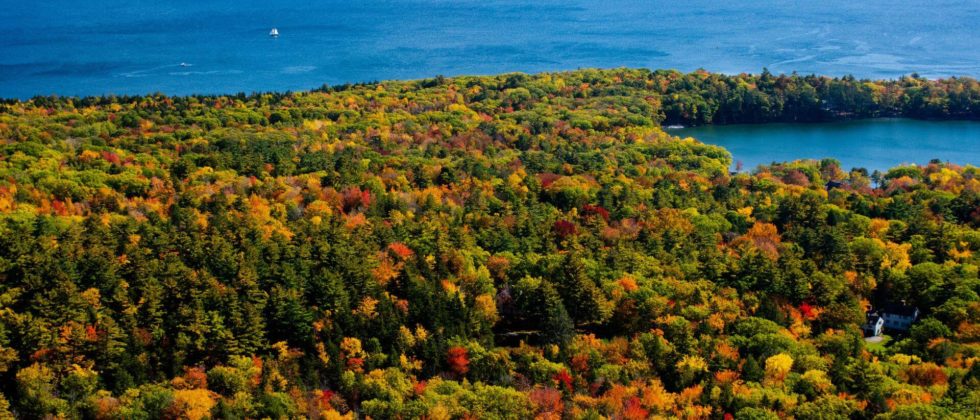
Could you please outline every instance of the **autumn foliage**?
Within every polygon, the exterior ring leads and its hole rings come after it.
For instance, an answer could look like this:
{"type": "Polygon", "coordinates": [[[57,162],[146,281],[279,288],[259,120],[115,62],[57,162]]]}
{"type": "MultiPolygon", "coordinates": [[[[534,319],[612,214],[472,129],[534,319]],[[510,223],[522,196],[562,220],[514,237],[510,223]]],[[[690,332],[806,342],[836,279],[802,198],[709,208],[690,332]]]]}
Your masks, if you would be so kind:
{"type": "Polygon", "coordinates": [[[455,346],[448,348],[446,360],[449,370],[459,375],[465,375],[469,370],[470,361],[468,351],[465,347],[455,346]]]}
{"type": "Polygon", "coordinates": [[[844,167],[833,159],[781,162],[733,172],[730,152],[660,129],[665,124],[792,122],[887,116],[980,119],[980,86],[973,78],[869,80],[792,75],[588,69],[571,72],[444,78],[324,87],[310,92],[174,97],[162,95],[0,100],[0,418],[242,418],[615,419],[668,418],[975,418],[978,395],[980,223],[980,171],[973,162],[922,162],[881,171],[844,167]],[[866,311],[902,305],[921,311],[911,324],[887,329],[881,343],[863,340],[866,311]]]}

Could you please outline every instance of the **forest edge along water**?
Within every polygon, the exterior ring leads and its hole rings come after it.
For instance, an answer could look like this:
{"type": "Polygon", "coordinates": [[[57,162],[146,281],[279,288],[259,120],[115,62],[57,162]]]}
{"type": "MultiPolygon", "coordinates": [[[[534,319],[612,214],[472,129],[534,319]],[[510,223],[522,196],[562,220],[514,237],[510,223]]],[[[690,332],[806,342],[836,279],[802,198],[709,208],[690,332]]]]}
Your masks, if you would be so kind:
{"type": "Polygon", "coordinates": [[[839,160],[843,169],[860,168],[883,171],[895,166],[907,164],[923,165],[934,159],[961,165],[977,165],[980,161],[980,121],[929,121],[904,118],[877,118],[872,119],[819,123],[791,123],[712,125],[667,129],[668,133],[684,138],[691,137],[703,142],[723,147],[732,154],[733,170],[739,161],[746,171],[761,165],[793,160],[833,158],[839,160]]]}
{"type": "MultiPolygon", "coordinates": [[[[980,94],[980,86],[975,79],[966,77],[931,80],[914,76],[891,80],[864,80],[848,77],[776,75],[766,70],[758,74],[727,75],[700,71],[688,73],[666,70],[626,69],[587,69],[579,71],[534,74],[513,73],[496,76],[508,90],[508,100],[498,105],[516,111],[525,106],[529,98],[556,94],[567,87],[563,81],[570,76],[593,80],[612,74],[636,79],[602,91],[595,91],[586,83],[578,87],[577,107],[604,96],[610,107],[597,122],[586,121],[574,114],[558,115],[538,124],[555,124],[559,119],[579,130],[600,130],[601,125],[630,126],[662,125],[672,136],[689,137],[726,148],[733,156],[732,167],[751,169],[761,164],[802,159],[837,158],[845,168],[863,168],[873,171],[908,163],[924,165],[933,159],[963,165],[976,165],[980,160],[980,108],[975,105],[980,94]],[[616,106],[626,106],[629,112],[626,116],[616,106]],[[519,86],[532,81],[530,89],[519,86]]],[[[428,88],[447,83],[478,84],[482,78],[470,76],[452,79],[440,77],[403,82],[391,81],[365,84],[382,88],[389,84],[409,83],[428,88]]],[[[78,105],[168,97],[157,95],[142,97],[88,97],[71,99],[78,105]]],[[[62,100],[55,97],[35,97],[31,102],[38,106],[57,106],[62,100]]],[[[288,98],[295,94],[281,93],[223,96],[241,100],[258,96],[288,98]]],[[[312,92],[343,92],[357,85],[322,86],[312,92]]],[[[294,118],[275,113],[259,124],[274,124],[294,118]]]]}
{"type": "MultiPolygon", "coordinates": [[[[25,99],[36,95],[185,94],[232,94],[236,92],[306,90],[319,85],[465,74],[533,73],[591,67],[675,68],[687,72],[700,68],[730,74],[769,70],[880,79],[917,73],[929,78],[980,75],[980,36],[973,22],[980,20],[980,4],[971,1],[951,0],[939,7],[931,2],[853,2],[834,0],[782,7],[764,2],[720,4],[705,0],[678,3],[620,1],[545,1],[529,4],[508,0],[489,2],[396,1],[353,3],[331,0],[311,4],[297,0],[283,0],[273,4],[256,0],[197,2],[180,0],[165,3],[106,1],[83,5],[59,0],[48,2],[15,2],[0,8],[0,97],[25,99]],[[280,29],[290,36],[273,39],[280,29]]],[[[716,127],[690,130],[696,138],[728,147],[745,165],[816,156],[831,157],[873,168],[937,158],[976,164],[976,130],[969,124],[881,122],[799,127],[794,135],[790,127],[716,127]],[[763,146],[774,138],[784,141],[767,156],[750,154],[752,140],[763,146]],[[913,149],[887,143],[889,137],[902,144],[915,142],[913,149]],[[959,143],[965,146],[958,154],[943,148],[959,143]],[[843,135],[855,142],[817,137],[843,135]],[[796,138],[805,138],[808,148],[800,148],[796,138]],[[873,145],[889,145],[888,154],[873,145]]]]}

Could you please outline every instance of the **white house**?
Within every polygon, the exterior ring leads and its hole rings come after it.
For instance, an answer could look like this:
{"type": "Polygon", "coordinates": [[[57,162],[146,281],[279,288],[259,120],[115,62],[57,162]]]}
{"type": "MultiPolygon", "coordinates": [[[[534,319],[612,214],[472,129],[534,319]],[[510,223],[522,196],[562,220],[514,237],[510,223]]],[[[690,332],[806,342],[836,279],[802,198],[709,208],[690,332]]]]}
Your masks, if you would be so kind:
{"type": "Polygon", "coordinates": [[[890,304],[878,309],[869,310],[866,315],[868,320],[862,327],[866,335],[871,336],[876,336],[881,335],[884,329],[899,331],[908,331],[911,326],[917,319],[920,311],[915,307],[909,306],[901,304],[890,304]]]}
{"type": "Polygon", "coordinates": [[[862,326],[862,330],[865,332],[866,336],[873,337],[879,336],[882,334],[885,323],[885,319],[875,313],[867,313],[867,322],[862,326]]]}
{"type": "Polygon", "coordinates": [[[920,311],[915,307],[897,304],[890,304],[881,309],[879,312],[884,321],[885,328],[894,330],[907,331],[910,327],[912,323],[916,321],[920,311]]]}

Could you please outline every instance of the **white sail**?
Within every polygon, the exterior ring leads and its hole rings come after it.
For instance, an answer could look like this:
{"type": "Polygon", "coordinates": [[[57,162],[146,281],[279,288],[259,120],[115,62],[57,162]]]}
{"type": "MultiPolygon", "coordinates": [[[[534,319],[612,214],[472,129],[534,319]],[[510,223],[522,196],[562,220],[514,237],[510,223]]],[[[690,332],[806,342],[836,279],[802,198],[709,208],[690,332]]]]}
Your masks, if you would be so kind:
{"type": "Polygon", "coordinates": [[[272,28],[272,30],[270,32],[270,36],[275,37],[279,36],[279,32],[278,32],[277,28],[272,28]]]}

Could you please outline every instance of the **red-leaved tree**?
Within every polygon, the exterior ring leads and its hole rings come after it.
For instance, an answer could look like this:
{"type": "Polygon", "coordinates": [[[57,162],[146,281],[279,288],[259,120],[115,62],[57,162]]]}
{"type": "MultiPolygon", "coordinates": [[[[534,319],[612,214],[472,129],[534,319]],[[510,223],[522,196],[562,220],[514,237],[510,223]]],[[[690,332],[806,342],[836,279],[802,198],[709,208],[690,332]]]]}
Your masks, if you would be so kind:
{"type": "Polygon", "coordinates": [[[459,346],[453,346],[448,350],[447,361],[449,367],[451,371],[459,375],[465,375],[469,370],[469,364],[470,362],[468,352],[466,348],[459,346]]]}

